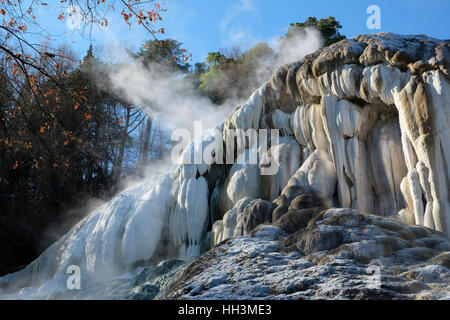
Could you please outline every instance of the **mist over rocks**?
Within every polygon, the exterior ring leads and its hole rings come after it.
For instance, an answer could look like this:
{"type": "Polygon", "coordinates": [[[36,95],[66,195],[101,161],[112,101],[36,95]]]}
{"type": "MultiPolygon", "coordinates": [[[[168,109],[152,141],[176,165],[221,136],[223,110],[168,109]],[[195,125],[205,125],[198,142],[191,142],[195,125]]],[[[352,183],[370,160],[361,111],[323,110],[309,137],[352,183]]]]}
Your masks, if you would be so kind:
{"type": "MultiPolygon", "coordinates": [[[[424,299],[449,298],[450,202],[450,110],[450,42],[419,35],[400,36],[389,32],[346,39],[321,49],[299,61],[280,67],[243,105],[239,106],[219,126],[226,146],[239,143],[247,148],[234,159],[245,157],[254,146],[246,136],[229,136],[229,130],[278,129],[281,136],[277,145],[268,137],[268,150],[259,149],[258,164],[223,165],[210,137],[205,137],[200,146],[211,151],[213,163],[185,164],[181,161],[167,171],[125,191],[86,218],[24,270],[0,278],[0,286],[9,293],[26,287],[63,289],[66,268],[77,264],[86,278],[107,280],[134,270],[136,263],[179,259],[193,262],[177,274],[168,288],[159,298],[226,299],[286,298],[295,299],[331,298],[358,299],[424,299]],[[278,154],[280,166],[273,175],[262,175],[267,165],[278,154]],[[212,249],[202,255],[206,235],[211,238],[212,249]]],[[[191,158],[195,149],[192,144],[181,158],[191,158]]]]}

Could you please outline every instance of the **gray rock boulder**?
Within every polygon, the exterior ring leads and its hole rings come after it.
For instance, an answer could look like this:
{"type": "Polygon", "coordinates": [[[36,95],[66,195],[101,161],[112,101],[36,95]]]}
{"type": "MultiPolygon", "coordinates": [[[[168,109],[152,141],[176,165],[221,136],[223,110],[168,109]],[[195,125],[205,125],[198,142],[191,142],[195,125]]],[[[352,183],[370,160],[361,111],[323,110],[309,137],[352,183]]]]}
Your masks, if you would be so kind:
{"type": "Polygon", "coordinates": [[[369,215],[353,209],[335,209],[321,210],[316,208],[293,211],[283,216],[273,225],[260,225],[248,235],[225,241],[206,253],[177,274],[171,284],[157,297],[161,299],[342,299],[448,299],[450,290],[450,271],[448,267],[450,259],[450,251],[445,251],[450,241],[444,234],[422,227],[409,225],[396,219],[369,215]]]}

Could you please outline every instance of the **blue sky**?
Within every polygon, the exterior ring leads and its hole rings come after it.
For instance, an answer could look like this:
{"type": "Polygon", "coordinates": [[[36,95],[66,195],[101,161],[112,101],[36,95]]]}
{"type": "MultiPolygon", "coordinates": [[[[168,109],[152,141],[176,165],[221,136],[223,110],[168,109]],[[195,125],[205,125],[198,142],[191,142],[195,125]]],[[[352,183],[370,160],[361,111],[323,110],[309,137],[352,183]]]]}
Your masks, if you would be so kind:
{"type": "MultiPolygon", "coordinates": [[[[184,43],[184,47],[193,54],[194,61],[203,61],[208,52],[233,46],[239,46],[245,49],[260,41],[271,41],[283,35],[291,22],[300,22],[311,16],[323,18],[333,15],[343,26],[341,32],[349,38],[359,34],[388,31],[403,34],[423,34],[442,39],[450,39],[450,1],[446,0],[345,0],[340,1],[334,0],[165,0],[168,11],[164,14],[162,26],[166,28],[168,36],[184,43]],[[366,12],[368,5],[378,5],[381,10],[381,30],[369,30],[366,25],[366,21],[369,16],[366,12]]],[[[94,30],[91,41],[96,45],[105,45],[110,41],[123,42],[127,47],[136,48],[148,37],[136,26],[130,31],[119,14],[110,15],[108,31],[94,30]]],[[[67,29],[66,25],[51,17],[55,13],[48,7],[43,14],[48,16],[48,29],[54,31],[57,41],[70,44],[78,54],[84,54],[90,41],[67,29]],[[66,35],[63,31],[69,31],[66,35]]]]}

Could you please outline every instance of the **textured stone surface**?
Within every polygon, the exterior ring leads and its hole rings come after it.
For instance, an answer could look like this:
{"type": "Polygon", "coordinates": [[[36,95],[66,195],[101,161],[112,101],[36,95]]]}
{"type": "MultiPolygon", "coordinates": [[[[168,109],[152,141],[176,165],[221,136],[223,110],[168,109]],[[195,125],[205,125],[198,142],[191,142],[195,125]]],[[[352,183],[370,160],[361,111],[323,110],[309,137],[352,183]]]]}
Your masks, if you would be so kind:
{"type": "Polygon", "coordinates": [[[450,270],[448,269],[449,255],[448,247],[450,240],[442,234],[430,230],[423,227],[411,226],[392,218],[385,218],[364,214],[354,209],[304,209],[284,215],[275,226],[265,225],[259,226],[248,236],[231,239],[222,243],[206,253],[177,274],[167,290],[158,296],[162,299],[355,299],[450,299],[450,270]]]}
{"type": "Polygon", "coordinates": [[[270,221],[274,205],[270,202],[263,200],[254,200],[249,203],[245,208],[242,213],[238,215],[236,227],[235,231],[233,236],[235,237],[249,234],[255,228],[260,225],[270,221]]]}
{"type": "Polygon", "coordinates": [[[450,183],[450,114],[448,104],[450,99],[449,62],[450,42],[429,38],[425,36],[401,36],[389,33],[382,33],[374,35],[364,35],[348,39],[319,50],[300,61],[280,68],[254,95],[245,106],[235,112],[227,121],[238,128],[240,122],[245,124],[242,128],[257,127],[255,117],[260,116],[260,127],[279,128],[286,136],[291,132],[286,129],[286,114],[290,114],[290,123],[292,134],[302,149],[302,165],[295,175],[297,181],[286,183],[286,179],[264,177],[268,185],[262,188],[263,199],[272,201],[277,198],[285,186],[294,183],[313,193],[327,207],[337,206],[357,209],[384,216],[400,216],[405,221],[448,233],[450,221],[449,187],[450,183]],[[244,108],[250,117],[245,122],[244,108]],[[338,185],[334,189],[333,178],[338,185]]]}

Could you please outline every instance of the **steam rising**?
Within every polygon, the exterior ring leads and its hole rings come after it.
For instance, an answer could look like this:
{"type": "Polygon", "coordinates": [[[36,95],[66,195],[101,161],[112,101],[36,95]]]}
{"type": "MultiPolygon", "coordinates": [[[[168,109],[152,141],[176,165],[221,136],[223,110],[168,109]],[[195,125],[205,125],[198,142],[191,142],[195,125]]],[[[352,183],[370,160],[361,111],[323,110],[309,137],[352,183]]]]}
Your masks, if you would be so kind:
{"type": "Polygon", "coordinates": [[[276,61],[276,67],[279,67],[285,64],[295,62],[301,60],[303,57],[316,51],[322,46],[322,39],[319,31],[313,28],[305,28],[305,29],[289,38],[282,38],[275,40],[273,45],[277,48],[278,54],[276,61]]]}
{"type": "Polygon", "coordinates": [[[193,122],[197,120],[202,120],[204,128],[210,128],[217,124],[221,119],[222,121],[232,109],[231,104],[220,106],[213,104],[208,98],[200,96],[190,85],[187,81],[183,81],[181,73],[171,70],[164,66],[153,64],[147,68],[142,61],[138,60],[128,65],[119,66],[110,76],[113,87],[128,100],[136,105],[143,106],[150,116],[161,120],[165,120],[171,128],[191,128],[193,122]]]}
{"type": "MultiPolygon", "coordinates": [[[[128,64],[120,64],[110,75],[110,80],[114,88],[126,99],[136,105],[143,106],[152,117],[166,121],[171,128],[191,128],[194,121],[203,121],[203,128],[208,129],[223,121],[230,112],[243,101],[236,98],[230,98],[222,105],[218,106],[214,104],[207,98],[200,95],[187,81],[183,81],[183,76],[179,71],[171,70],[165,66],[154,64],[146,67],[140,59],[128,64]]],[[[310,27],[290,38],[281,38],[270,41],[270,45],[276,49],[277,53],[274,57],[261,61],[258,70],[253,74],[248,76],[246,80],[254,86],[253,90],[262,85],[275,70],[284,64],[297,61],[321,47],[322,40],[318,31],[310,27]]]]}

